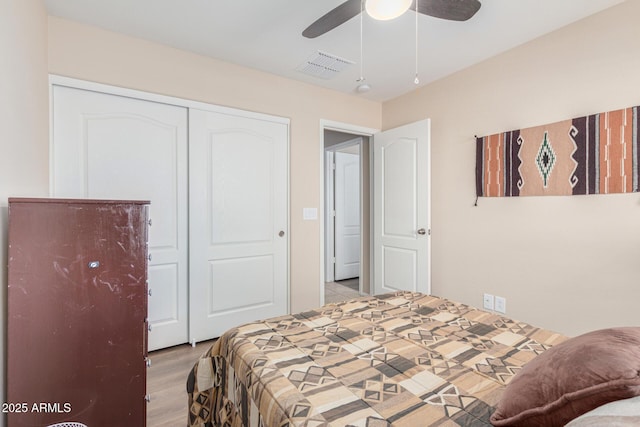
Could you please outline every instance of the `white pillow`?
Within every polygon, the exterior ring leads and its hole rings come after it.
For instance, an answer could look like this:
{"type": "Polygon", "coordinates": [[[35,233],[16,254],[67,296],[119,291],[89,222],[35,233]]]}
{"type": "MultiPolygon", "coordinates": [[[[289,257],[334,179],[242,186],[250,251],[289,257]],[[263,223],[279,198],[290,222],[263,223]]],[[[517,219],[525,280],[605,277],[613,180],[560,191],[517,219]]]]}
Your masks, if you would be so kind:
{"type": "Polygon", "coordinates": [[[640,395],[632,398],[615,401],[601,406],[586,413],[568,423],[565,427],[585,427],[598,426],[617,427],[636,426],[640,425],[640,395]]]}

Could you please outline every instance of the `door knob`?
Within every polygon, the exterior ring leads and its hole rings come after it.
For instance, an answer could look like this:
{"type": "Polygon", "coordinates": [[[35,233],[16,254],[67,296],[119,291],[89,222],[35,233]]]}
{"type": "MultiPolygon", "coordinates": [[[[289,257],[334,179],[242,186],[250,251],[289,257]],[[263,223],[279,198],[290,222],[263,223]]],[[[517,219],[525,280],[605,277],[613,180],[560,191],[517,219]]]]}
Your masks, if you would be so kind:
{"type": "Polygon", "coordinates": [[[285,234],[286,233],[282,230],[277,234],[281,237],[283,237],[285,234]]]}
{"type": "Polygon", "coordinates": [[[421,228],[417,230],[417,233],[420,235],[424,235],[426,234],[426,230],[423,228],[421,228]]]}

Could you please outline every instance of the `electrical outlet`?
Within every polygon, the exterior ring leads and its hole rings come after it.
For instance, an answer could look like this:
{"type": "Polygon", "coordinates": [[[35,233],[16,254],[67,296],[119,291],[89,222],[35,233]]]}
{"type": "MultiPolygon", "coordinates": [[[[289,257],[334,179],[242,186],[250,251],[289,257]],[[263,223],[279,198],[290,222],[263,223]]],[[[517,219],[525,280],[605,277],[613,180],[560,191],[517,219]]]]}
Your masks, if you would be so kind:
{"type": "Polygon", "coordinates": [[[495,299],[495,311],[505,314],[506,312],[506,298],[498,296],[496,296],[495,299]]]}
{"type": "Polygon", "coordinates": [[[493,310],[494,308],[494,296],[490,294],[485,293],[483,296],[483,305],[484,309],[489,310],[493,310]]]}

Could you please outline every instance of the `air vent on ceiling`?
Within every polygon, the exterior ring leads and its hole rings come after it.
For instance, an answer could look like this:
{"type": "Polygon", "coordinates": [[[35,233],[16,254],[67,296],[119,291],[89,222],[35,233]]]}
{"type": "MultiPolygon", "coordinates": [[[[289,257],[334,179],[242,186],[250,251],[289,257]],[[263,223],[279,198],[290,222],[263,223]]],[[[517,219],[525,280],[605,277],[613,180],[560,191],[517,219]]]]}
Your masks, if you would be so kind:
{"type": "Polygon", "coordinates": [[[310,57],[303,63],[297,67],[297,70],[308,75],[324,79],[330,79],[350,65],[354,64],[354,62],[349,60],[338,57],[318,50],[315,54],[310,57]]]}

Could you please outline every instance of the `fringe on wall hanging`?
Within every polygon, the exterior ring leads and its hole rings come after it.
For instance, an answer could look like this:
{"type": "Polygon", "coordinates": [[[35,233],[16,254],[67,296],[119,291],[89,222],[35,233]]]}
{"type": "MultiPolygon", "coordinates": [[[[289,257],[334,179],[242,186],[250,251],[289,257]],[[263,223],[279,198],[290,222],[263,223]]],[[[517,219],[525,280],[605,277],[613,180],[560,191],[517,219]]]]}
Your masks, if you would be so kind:
{"type": "Polygon", "coordinates": [[[495,197],[557,195],[577,195],[638,192],[639,182],[638,165],[640,161],[638,146],[639,111],[637,106],[619,110],[596,114],[541,126],[507,132],[476,138],[477,147],[476,158],[476,189],[478,197],[495,197]]]}

